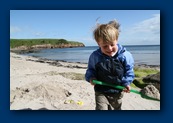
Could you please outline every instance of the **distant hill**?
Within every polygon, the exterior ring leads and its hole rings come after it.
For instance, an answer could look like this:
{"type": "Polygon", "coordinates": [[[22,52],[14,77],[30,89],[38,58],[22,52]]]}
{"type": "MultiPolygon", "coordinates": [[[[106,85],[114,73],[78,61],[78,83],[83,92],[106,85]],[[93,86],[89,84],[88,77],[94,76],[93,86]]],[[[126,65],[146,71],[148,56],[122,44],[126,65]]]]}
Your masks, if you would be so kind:
{"type": "Polygon", "coordinates": [[[68,41],[64,39],[10,39],[10,49],[17,50],[27,50],[36,49],[51,48],[65,48],[80,47],[85,47],[85,45],[83,43],[74,41],[68,41]]]}

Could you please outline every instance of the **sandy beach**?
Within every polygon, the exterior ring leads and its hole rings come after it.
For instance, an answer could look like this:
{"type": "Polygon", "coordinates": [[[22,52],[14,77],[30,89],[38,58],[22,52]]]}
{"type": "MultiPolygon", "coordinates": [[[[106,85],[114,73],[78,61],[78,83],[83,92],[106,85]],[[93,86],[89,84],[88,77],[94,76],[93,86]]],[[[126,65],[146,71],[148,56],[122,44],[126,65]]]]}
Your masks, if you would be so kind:
{"type": "MultiPolygon", "coordinates": [[[[47,61],[48,62],[41,61],[37,58],[19,55],[14,53],[10,53],[10,110],[95,110],[95,103],[94,90],[92,85],[91,85],[83,79],[81,79],[86,72],[87,64],[76,63],[60,62],[62,61],[57,62],[47,61]]],[[[133,93],[127,93],[124,95],[122,109],[125,110],[160,110],[160,101],[155,101],[149,100],[142,98],[138,95],[133,93]]]]}

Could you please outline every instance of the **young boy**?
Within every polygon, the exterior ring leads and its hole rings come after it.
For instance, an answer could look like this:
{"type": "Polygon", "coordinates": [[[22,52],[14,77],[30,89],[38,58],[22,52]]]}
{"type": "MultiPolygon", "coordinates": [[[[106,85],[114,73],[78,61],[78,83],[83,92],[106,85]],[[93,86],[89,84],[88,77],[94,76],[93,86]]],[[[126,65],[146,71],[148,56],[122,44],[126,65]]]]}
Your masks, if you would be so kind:
{"type": "Polygon", "coordinates": [[[88,67],[85,75],[86,81],[90,82],[94,87],[95,92],[96,110],[121,110],[123,93],[126,92],[130,92],[130,85],[134,78],[134,73],[133,69],[134,65],[134,60],[130,52],[127,51],[124,47],[119,44],[118,45],[119,29],[120,24],[116,21],[111,21],[107,24],[101,24],[97,26],[93,33],[95,39],[99,47],[99,49],[95,50],[90,56],[88,64],[88,67]],[[97,80],[105,82],[123,86],[126,88],[124,91],[110,87],[102,85],[96,85],[91,81],[93,80],[97,80]]]}

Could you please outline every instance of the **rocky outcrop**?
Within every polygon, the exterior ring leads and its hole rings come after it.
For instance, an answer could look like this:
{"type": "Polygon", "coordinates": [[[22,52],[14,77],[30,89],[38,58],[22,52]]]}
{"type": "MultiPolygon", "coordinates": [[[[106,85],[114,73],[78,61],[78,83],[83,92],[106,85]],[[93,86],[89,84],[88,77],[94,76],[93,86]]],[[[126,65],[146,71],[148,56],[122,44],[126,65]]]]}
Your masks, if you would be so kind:
{"type": "Polygon", "coordinates": [[[148,85],[142,89],[141,92],[141,93],[150,97],[152,97],[156,99],[160,100],[160,93],[156,87],[152,85],[148,85]]]}
{"type": "Polygon", "coordinates": [[[81,43],[77,44],[69,44],[71,43],[67,44],[62,44],[64,43],[57,45],[46,44],[40,45],[34,45],[29,47],[27,46],[22,46],[10,49],[13,50],[26,50],[41,49],[46,49],[49,48],[47,49],[54,48],[66,48],[81,47],[85,47],[85,45],[81,43]]]}
{"type": "Polygon", "coordinates": [[[36,52],[41,49],[45,49],[60,48],[69,48],[80,47],[84,47],[86,46],[82,43],[76,44],[69,44],[71,43],[67,44],[61,43],[63,44],[55,45],[48,44],[40,45],[34,45],[29,47],[27,46],[21,46],[19,47],[11,48],[10,51],[20,54],[29,53],[36,52]]]}
{"type": "Polygon", "coordinates": [[[80,43],[82,44],[62,44],[64,43],[57,45],[45,44],[47,45],[35,45],[31,47],[31,49],[35,49],[46,48],[67,48],[80,47],[84,47],[84,44],[80,43]]]}
{"type": "Polygon", "coordinates": [[[151,74],[143,78],[143,81],[146,82],[159,83],[160,83],[160,72],[156,73],[158,74],[151,74]]]}
{"type": "Polygon", "coordinates": [[[159,91],[160,93],[160,72],[156,73],[158,74],[152,74],[147,76],[143,78],[143,82],[151,84],[155,86],[159,91]]]}

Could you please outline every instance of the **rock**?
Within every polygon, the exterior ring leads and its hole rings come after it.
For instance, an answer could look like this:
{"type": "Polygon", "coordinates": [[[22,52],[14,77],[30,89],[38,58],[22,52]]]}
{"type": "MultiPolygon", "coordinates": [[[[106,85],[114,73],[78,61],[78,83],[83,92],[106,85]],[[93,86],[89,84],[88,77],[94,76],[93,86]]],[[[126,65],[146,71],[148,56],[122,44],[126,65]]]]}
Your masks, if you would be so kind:
{"type": "Polygon", "coordinates": [[[147,76],[143,78],[143,82],[150,84],[151,84],[156,87],[159,91],[160,93],[160,72],[156,73],[158,74],[152,74],[147,76]]]}
{"type": "Polygon", "coordinates": [[[142,89],[141,92],[142,94],[155,98],[160,100],[160,95],[159,90],[154,86],[152,85],[148,85],[142,89]]]}
{"type": "Polygon", "coordinates": [[[72,93],[67,90],[65,90],[65,94],[67,98],[68,97],[72,95],[72,93]]]}
{"type": "Polygon", "coordinates": [[[160,83],[160,72],[156,73],[158,74],[151,74],[143,78],[143,81],[149,83],[160,83]]]}

